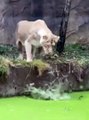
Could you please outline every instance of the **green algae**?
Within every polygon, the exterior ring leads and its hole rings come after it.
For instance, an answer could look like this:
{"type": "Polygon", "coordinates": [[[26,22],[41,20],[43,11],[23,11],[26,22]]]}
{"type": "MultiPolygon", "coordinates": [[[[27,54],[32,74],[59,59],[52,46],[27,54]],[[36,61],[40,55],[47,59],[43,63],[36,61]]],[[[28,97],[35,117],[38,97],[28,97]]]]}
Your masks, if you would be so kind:
{"type": "Polygon", "coordinates": [[[31,99],[27,97],[21,97],[5,98],[1,98],[0,101],[0,120],[88,120],[89,118],[89,92],[76,92],[78,93],[74,93],[70,94],[71,98],[72,99],[67,100],[53,101],[37,100],[31,99]],[[81,100],[80,98],[81,96],[81,100]]]}

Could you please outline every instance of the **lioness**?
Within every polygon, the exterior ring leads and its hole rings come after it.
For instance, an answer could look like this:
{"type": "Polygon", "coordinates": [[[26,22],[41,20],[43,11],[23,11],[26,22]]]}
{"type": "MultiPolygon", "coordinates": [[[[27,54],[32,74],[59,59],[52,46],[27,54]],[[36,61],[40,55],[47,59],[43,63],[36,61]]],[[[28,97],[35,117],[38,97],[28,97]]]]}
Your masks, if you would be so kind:
{"type": "Polygon", "coordinates": [[[52,50],[52,46],[55,45],[56,41],[57,42],[59,38],[59,36],[54,35],[50,30],[46,24],[45,21],[41,20],[31,21],[23,20],[17,23],[16,36],[16,43],[19,49],[20,53],[20,57],[24,58],[23,57],[22,50],[22,46],[26,47],[25,48],[27,61],[31,61],[33,60],[32,47],[33,46],[35,46],[37,48],[41,46],[42,47],[45,54],[48,54],[53,52],[52,50]]]}

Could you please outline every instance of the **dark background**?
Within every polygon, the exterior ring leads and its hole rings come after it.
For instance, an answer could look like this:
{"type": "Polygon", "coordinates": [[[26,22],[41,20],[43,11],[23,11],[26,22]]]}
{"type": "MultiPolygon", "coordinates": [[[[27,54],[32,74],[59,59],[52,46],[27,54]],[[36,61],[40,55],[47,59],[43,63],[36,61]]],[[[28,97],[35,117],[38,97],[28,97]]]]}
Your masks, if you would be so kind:
{"type": "MultiPolygon", "coordinates": [[[[65,4],[65,0],[0,0],[0,43],[9,44],[15,44],[15,31],[17,22],[21,20],[35,20],[41,18],[39,19],[44,19],[49,27],[55,34],[59,34],[60,22],[62,18],[63,9],[65,4]]],[[[88,41],[89,39],[88,31],[89,29],[89,0],[71,0],[73,1],[72,3],[70,16],[68,28],[68,31],[73,31],[72,36],[68,37],[67,41],[70,42],[78,41],[80,38],[84,37],[85,40],[85,37],[88,41]],[[73,36],[74,34],[74,38],[73,36]]]]}

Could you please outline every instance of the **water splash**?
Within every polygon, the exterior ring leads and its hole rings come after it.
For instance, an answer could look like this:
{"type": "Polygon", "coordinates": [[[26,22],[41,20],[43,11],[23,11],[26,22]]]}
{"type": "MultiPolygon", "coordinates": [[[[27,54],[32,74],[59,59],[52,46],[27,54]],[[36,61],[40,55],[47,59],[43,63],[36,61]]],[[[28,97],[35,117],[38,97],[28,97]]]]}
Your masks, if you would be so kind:
{"type": "Polygon", "coordinates": [[[57,85],[52,85],[45,89],[39,88],[37,88],[32,85],[27,85],[27,88],[25,89],[25,93],[28,93],[26,94],[31,93],[28,95],[32,95],[30,96],[36,99],[52,100],[59,100],[70,99],[70,95],[69,94],[64,92],[61,88],[61,84],[55,84],[57,85]]]}

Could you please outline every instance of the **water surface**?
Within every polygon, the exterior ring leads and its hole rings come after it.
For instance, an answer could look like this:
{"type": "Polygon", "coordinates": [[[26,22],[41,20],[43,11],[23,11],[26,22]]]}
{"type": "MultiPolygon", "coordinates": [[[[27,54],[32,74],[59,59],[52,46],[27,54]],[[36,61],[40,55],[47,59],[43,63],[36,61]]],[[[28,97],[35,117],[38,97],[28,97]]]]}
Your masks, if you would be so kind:
{"type": "Polygon", "coordinates": [[[79,93],[74,93],[70,95],[71,97],[71,99],[67,100],[53,101],[37,100],[26,97],[21,97],[5,98],[1,98],[0,101],[0,120],[88,120],[89,118],[89,92],[77,92],[79,93]]]}

